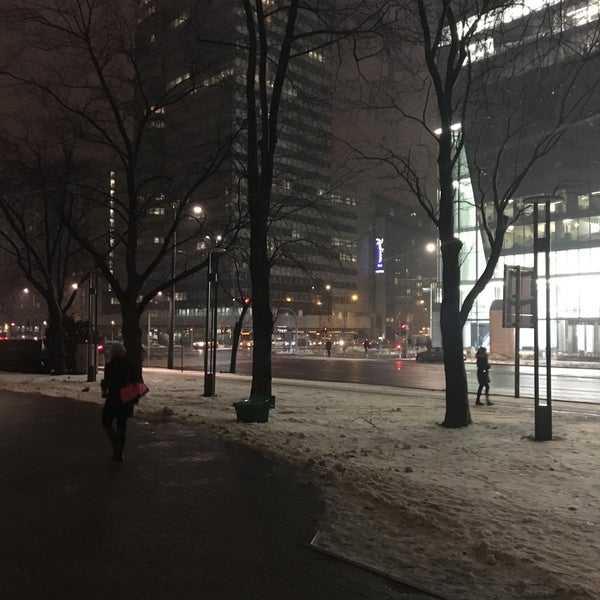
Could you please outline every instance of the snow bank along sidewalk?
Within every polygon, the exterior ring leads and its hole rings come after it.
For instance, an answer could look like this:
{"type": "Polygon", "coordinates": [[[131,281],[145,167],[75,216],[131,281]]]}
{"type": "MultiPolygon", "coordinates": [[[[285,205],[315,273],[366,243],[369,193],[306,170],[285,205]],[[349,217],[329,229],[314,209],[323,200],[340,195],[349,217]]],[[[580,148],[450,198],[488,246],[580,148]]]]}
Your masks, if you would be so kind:
{"type": "MultiPolygon", "coordinates": [[[[303,469],[326,492],[328,508],[314,542],[318,548],[357,562],[451,600],[578,600],[600,598],[600,476],[600,405],[554,403],[554,441],[533,442],[533,400],[495,397],[493,407],[472,407],[474,424],[466,429],[450,430],[439,427],[444,415],[444,396],[437,392],[328,383],[275,380],[276,405],[267,424],[237,424],[232,403],[248,395],[250,387],[248,377],[218,374],[216,398],[202,398],[203,374],[148,369],[143,373],[151,390],[136,410],[138,420],[176,419],[197,427],[207,427],[227,440],[235,440],[303,469]]],[[[0,373],[0,388],[33,392],[101,403],[98,383],[87,383],[84,376],[48,376],[0,373]]]]}

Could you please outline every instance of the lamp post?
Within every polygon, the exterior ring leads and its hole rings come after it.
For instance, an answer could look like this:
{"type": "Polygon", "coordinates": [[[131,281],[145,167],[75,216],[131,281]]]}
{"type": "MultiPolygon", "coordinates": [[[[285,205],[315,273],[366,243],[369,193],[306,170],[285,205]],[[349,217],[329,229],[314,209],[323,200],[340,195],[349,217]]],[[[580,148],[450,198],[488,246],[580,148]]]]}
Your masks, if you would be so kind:
{"type": "Polygon", "coordinates": [[[88,366],[87,381],[92,382],[96,381],[96,361],[95,326],[97,318],[97,273],[91,272],[88,278],[88,335],[87,358],[88,366]]]}
{"type": "MultiPolygon", "coordinates": [[[[177,231],[175,230],[173,234],[170,271],[171,283],[170,288],[168,334],[167,365],[168,369],[174,369],[174,334],[175,330],[174,326],[175,316],[175,287],[174,282],[176,271],[176,265],[177,245],[177,231]]],[[[203,210],[201,206],[195,205],[192,208],[194,218],[198,220],[203,217],[203,210]]],[[[176,214],[177,204],[173,203],[172,207],[174,221],[177,217],[176,214]]]]}
{"type": "Polygon", "coordinates": [[[205,342],[204,353],[204,369],[205,373],[204,384],[204,397],[211,397],[215,395],[216,348],[217,332],[217,307],[218,275],[218,255],[227,252],[222,248],[214,248],[209,250],[208,257],[207,291],[206,314],[205,342]]]}
{"type": "Polygon", "coordinates": [[[541,441],[552,440],[552,411],[551,388],[551,333],[550,310],[550,204],[554,197],[546,196],[535,196],[526,199],[533,204],[534,264],[533,274],[534,280],[533,292],[534,332],[534,391],[535,441],[541,441]],[[545,326],[546,399],[540,399],[539,333],[539,291],[538,287],[539,277],[539,253],[544,255],[545,311],[545,326]],[[538,228],[539,222],[539,208],[542,204],[544,208],[544,235],[540,237],[538,228]]]}
{"type": "Polygon", "coordinates": [[[171,256],[171,279],[169,305],[169,316],[168,339],[167,364],[168,369],[174,369],[174,330],[175,296],[175,289],[174,282],[176,266],[176,231],[173,234],[173,246],[171,256]]]}

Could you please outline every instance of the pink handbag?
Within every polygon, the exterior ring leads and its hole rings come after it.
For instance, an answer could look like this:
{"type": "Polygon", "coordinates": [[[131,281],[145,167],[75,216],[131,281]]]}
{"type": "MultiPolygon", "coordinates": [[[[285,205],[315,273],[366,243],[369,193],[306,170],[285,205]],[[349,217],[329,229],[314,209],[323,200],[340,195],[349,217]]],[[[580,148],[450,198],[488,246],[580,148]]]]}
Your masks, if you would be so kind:
{"type": "Polygon", "coordinates": [[[149,389],[144,382],[134,382],[133,383],[129,383],[123,386],[120,393],[122,402],[127,403],[134,402],[149,392],[149,389]]]}

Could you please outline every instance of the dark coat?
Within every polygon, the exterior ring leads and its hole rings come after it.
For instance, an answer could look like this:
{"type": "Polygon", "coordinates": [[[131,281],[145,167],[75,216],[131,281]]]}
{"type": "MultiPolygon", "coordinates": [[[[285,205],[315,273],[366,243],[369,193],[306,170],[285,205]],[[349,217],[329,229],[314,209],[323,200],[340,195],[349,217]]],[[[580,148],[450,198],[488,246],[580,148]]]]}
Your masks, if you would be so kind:
{"type": "Polygon", "coordinates": [[[122,403],[120,396],[121,388],[127,383],[135,381],[135,376],[129,363],[125,357],[115,356],[106,364],[104,378],[101,384],[105,394],[105,400],[104,411],[116,416],[129,417],[133,415],[133,403],[122,403]]]}
{"type": "Polygon", "coordinates": [[[490,366],[488,358],[487,352],[483,351],[477,351],[476,356],[477,369],[477,373],[478,383],[481,385],[489,384],[490,382],[489,374],[490,366]]]}

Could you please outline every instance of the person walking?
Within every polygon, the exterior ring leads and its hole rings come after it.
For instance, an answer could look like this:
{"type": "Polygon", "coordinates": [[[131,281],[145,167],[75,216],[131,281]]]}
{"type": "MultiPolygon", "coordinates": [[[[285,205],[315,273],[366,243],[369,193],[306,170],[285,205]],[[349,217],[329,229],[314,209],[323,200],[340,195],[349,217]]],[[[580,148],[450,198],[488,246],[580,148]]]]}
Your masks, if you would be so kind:
{"type": "Polygon", "coordinates": [[[102,425],[112,445],[113,450],[112,459],[121,463],[124,459],[124,450],[126,438],[127,419],[133,415],[133,402],[124,403],[121,399],[121,389],[125,385],[136,380],[133,370],[126,357],[125,347],[119,343],[111,344],[110,359],[105,367],[104,378],[101,382],[102,394],[105,400],[102,412],[102,425]],[[116,431],[112,426],[116,420],[116,431]]]}
{"type": "Polygon", "coordinates": [[[475,404],[479,406],[484,404],[480,401],[482,391],[485,390],[486,404],[489,405],[494,405],[489,399],[490,379],[489,374],[490,366],[487,352],[484,347],[480,347],[476,353],[477,377],[479,385],[475,404]]]}
{"type": "Polygon", "coordinates": [[[325,343],[325,347],[326,351],[328,357],[332,357],[331,356],[332,343],[330,339],[327,339],[325,343]]]}
{"type": "Polygon", "coordinates": [[[368,355],[369,343],[368,339],[365,339],[363,343],[364,350],[365,352],[365,356],[367,356],[368,355]]]}

